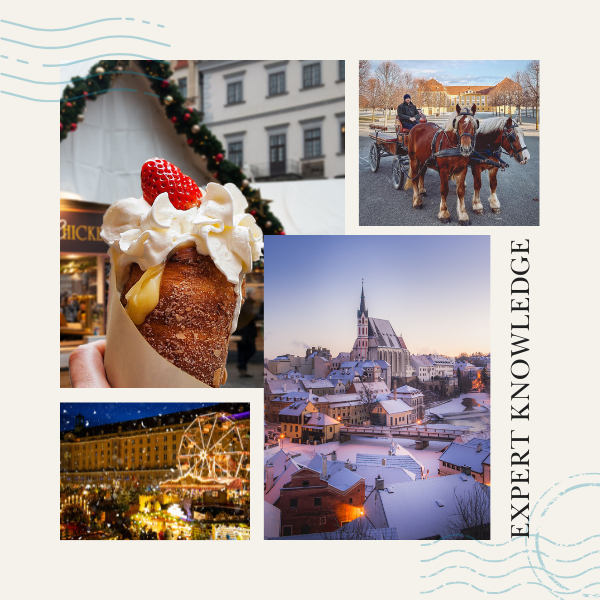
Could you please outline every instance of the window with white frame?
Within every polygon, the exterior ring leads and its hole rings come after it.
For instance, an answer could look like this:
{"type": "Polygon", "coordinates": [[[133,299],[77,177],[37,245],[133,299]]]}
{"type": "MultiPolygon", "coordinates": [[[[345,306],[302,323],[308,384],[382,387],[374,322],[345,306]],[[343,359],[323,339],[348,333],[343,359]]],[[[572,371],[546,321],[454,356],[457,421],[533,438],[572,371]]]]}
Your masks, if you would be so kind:
{"type": "Polygon", "coordinates": [[[243,81],[235,81],[237,82],[227,83],[227,104],[235,104],[243,102],[243,81]]]}
{"type": "Polygon", "coordinates": [[[269,74],[269,96],[272,96],[284,94],[286,91],[286,83],[285,70],[280,72],[274,73],[269,74]]]}
{"type": "Polygon", "coordinates": [[[242,169],[243,163],[243,141],[236,141],[228,144],[228,158],[230,162],[231,162],[242,169]]]}
{"type": "Polygon", "coordinates": [[[316,87],[321,85],[321,67],[320,63],[316,63],[312,64],[303,66],[303,88],[307,88],[316,87]]]}
{"type": "Polygon", "coordinates": [[[180,92],[184,98],[187,98],[187,77],[182,77],[184,78],[179,78],[177,82],[180,92]]]}
{"type": "Polygon", "coordinates": [[[321,156],[321,126],[304,130],[304,158],[315,158],[321,156]]]}

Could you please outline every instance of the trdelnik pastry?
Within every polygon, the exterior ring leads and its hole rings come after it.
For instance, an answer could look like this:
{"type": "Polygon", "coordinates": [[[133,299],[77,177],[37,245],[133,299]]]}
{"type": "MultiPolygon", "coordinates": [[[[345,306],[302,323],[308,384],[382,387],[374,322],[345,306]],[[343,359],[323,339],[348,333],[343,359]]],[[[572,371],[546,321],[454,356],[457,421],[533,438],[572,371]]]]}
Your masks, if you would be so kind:
{"type": "MultiPolygon", "coordinates": [[[[217,387],[226,381],[225,367],[229,336],[236,328],[245,290],[244,275],[252,271],[252,263],[259,259],[262,247],[262,234],[253,217],[245,212],[247,202],[242,193],[232,184],[220,185],[209,182],[205,192],[178,169],[163,159],[156,158],[146,162],[141,169],[143,198],[129,198],[115,202],[105,213],[101,237],[108,243],[116,288],[125,311],[147,342],[165,359],[208,386],[217,387]]],[[[109,352],[111,332],[107,331],[107,353],[109,352]]]]}

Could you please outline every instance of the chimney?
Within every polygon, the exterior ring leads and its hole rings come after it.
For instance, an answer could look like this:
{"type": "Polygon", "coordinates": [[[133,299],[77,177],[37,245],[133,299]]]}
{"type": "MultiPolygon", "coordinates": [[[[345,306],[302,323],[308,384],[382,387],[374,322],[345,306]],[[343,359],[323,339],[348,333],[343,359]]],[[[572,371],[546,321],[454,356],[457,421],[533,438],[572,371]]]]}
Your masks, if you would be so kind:
{"type": "Polygon", "coordinates": [[[383,491],[384,489],[384,479],[382,478],[378,475],[378,476],[375,481],[375,490],[383,491]]]}
{"type": "Polygon", "coordinates": [[[287,390],[287,383],[284,379],[283,384],[283,391],[286,392],[287,390]]]}
{"type": "Polygon", "coordinates": [[[471,476],[471,467],[467,465],[463,465],[461,468],[461,473],[467,475],[467,476],[471,476]]]}
{"type": "Polygon", "coordinates": [[[337,461],[337,454],[335,450],[334,450],[331,455],[331,460],[333,461],[337,461]]]}
{"type": "Polygon", "coordinates": [[[352,464],[351,464],[349,459],[347,459],[347,460],[344,466],[345,466],[346,469],[352,470],[352,464]]]}
{"type": "Polygon", "coordinates": [[[386,458],[382,458],[382,466],[386,466],[386,458]]]}
{"type": "Polygon", "coordinates": [[[326,455],[322,455],[322,478],[326,480],[327,478],[327,457],[326,455]]]}
{"type": "Polygon", "coordinates": [[[482,451],[482,444],[480,443],[478,443],[476,452],[478,453],[482,451]]]}
{"type": "Polygon", "coordinates": [[[266,466],[266,487],[265,491],[268,492],[273,486],[274,467],[273,464],[268,463],[266,466]]]}

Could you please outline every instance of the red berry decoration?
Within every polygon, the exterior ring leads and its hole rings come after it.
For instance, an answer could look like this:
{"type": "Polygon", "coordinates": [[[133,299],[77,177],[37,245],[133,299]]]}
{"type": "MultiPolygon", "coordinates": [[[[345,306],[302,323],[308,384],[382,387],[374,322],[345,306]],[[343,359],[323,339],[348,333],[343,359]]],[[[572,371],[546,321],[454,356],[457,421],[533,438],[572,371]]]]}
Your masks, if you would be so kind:
{"type": "Polygon", "coordinates": [[[283,231],[281,231],[279,235],[285,235],[287,234],[283,231]]]}
{"type": "Polygon", "coordinates": [[[183,117],[183,118],[185,121],[189,120],[190,116],[191,115],[187,112],[186,112],[183,117]]]}
{"type": "Polygon", "coordinates": [[[60,129],[62,132],[63,128],[63,125],[61,121],[60,125],[60,129]]]}
{"type": "Polygon", "coordinates": [[[175,124],[177,122],[177,118],[178,117],[174,116],[170,118],[171,122],[175,124]]]}
{"type": "Polygon", "coordinates": [[[167,88],[170,84],[170,81],[167,79],[166,79],[162,81],[161,84],[163,88],[167,88]]]}
{"type": "Polygon", "coordinates": [[[72,107],[72,103],[71,102],[67,102],[66,105],[68,107],[72,107]]]}
{"type": "Polygon", "coordinates": [[[224,156],[222,153],[218,153],[215,158],[219,162],[223,160],[224,156]]]}
{"type": "Polygon", "coordinates": [[[72,123],[70,126],[70,131],[75,131],[77,129],[77,125],[76,123],[72,123]]]}
{"type": "Polygon", "coordinates": [[[84,91],[83,94],[84,97],[87,97],[88,96],[88,92],[86,91],[84,91]]]}
{"type": "Polygon", "coordinates": [[[193,139],[188,139],[187,142],[189,146],[190,144],[190,147],[193,143],[193,139]]]}
{"type": "Polygon", "coordinates": [[[182,173],[180,169],[163,159],[155,158],[145,162],[141,171],[141,185],[144,198],[151,206],[159,194],[167,192],[171,203],[177,210],[185,210],[201,204],[202,192],[195,182],[189,177],[182,173]]]}

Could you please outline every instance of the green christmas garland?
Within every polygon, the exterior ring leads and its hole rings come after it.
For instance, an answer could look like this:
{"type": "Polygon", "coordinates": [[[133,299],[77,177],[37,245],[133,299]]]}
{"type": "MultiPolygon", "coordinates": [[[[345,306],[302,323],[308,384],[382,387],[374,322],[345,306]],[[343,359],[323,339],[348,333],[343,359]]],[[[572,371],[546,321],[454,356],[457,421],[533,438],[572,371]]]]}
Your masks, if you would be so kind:
{"type": "MultiPolygon", "coordinates": [[[[261,199],[259,190],[252,188],[241,169],[233,163],[225,159],[223,146],[202,122],[202,114],[194,108],[185,106],[185,99],[181,93],[177,84],[170,79],[173,73],[168,62],[155,60],[136,61],[150,82],[151,88],[165,108],[166,116],[173,124],[177,133],[186,136],[188,145],[206,161],[207,168],[221,184],[232,183],[241,189],[249,204],[247,212],[252,214],[264,234],[286,235],[282,225],[269,209],[267,201],[261,199]]],[[[64,140],[70,132],[74,132],[84,119],[84,111],[88,100],[94,101],[101,95],[108,92],[115,78],[123,74],[124,68],[130,61],[101,60],[92,67],[87,77],[74,77],[64,91],[61,101],[60,128],[60,141],[64,140]]]]}

